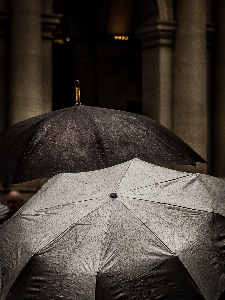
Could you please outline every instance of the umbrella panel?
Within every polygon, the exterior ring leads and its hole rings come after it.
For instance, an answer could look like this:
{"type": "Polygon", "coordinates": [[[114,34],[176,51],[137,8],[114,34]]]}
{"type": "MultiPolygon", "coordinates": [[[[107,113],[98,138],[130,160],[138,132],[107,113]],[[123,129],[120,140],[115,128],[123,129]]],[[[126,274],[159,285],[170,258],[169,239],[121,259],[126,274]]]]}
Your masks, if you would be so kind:
{"type": "MultiPolygon", "coordinates": [[[[105,290],[113,297],[128,294],[131,281],[135,286],[136,292],[130,291],[132,297],[139,291],[138,287],[143,286],[143,295],[150,293],[147,288],[148,284],[143,282],[139,283],[138,278],[146,278],[146,282],[150,282],[154,294],[162,288],[157,289],[157,283],[160,276],[154,274],[156,269],[161,275],[167,262],[174,263],[174,272],[180,268],[181,275],[185,273],[185,268],[191,277],[185,280],[189,289],[193,288],[191,297],[196,297],[200,294],[199,299],[217,300],[224,290],[225,259],[224,254],[225,209],[224,200],[225,187],[224,181],[201,174],[188,174],[154,166],[138,160],[133,160],[118,166],[93,172],[74,174],[64,174],[58,175],[47,182],[39,192],[22,207],[20,211],[0,228],[1,254],[0,260],[1,270],[1,299],[5,299],[6,295],[16,298],[16,292],[26,287],[17,288],[20,281],[18,275],[26,271],[27,265],[31,259],[31,273],[25,282],[34,278],[38,278],[37,273],[45,273],[45,259],[47,271],[55,269],[55,276],[61,275],[74,278],[77,273],[92,279],[87,282],[93,282],[101,288],[98,293],[105,290]],[[36,260],[34,266],[40,265],[40,269],[36,274],[32,264],[32,259],[36,260]],[[109,198],[112,192],[117,193],[117,198],[109,198]],[[121,284],[116,284],[115,276],[124,287],[121,293],[121,284]],[[71,257],[74,257],[75,266],[71,267],[71,257]],[[59,271],[58,262],[65,263],[59,271]]],[[[169,285],[168,292],[171,297],[183,289],[178,285],[179,278],[174,277],[174,288],[169,284],[173,277],[162,280],[169,285]]],[[[50,291],[55,292],[49,299],[57,299],[56,287],[50,291]]],[[[24,293],[30,295],[28,286],[24,293]]],[[[60,287],[60,281],[54,280],[60,287]]]]}
{"type": "Polygon", "coordinates": [[[186,269],[177,257],[171,257],[147,272],[135,278],[119,280],[115,275],[98,273],[96,283],[96,300],[100,300],[133,299],[137,300],[142,299],[161,299],[176,300],[180,299],[193,300],[203,300],[205,299],[201,293],[186,269]]]}
{"type": "Polygon", "coordinates": [[[125,299],[156,299],[161,296],[167,299],[204,299],[190,275],[177,257],[173,256],[167,247],[138,219],[134,219],[132,214],[117,201],[113,202],[96,211],[80,221],[78,225],[73,226],[50,244],[33,256],[24,268],[9,293],[7,299],[14,300],[19,296],[23,299],[56,299],[54,295],[61,299],[81,299],[85,300],[92,299],[104,300],[125,299]]]}

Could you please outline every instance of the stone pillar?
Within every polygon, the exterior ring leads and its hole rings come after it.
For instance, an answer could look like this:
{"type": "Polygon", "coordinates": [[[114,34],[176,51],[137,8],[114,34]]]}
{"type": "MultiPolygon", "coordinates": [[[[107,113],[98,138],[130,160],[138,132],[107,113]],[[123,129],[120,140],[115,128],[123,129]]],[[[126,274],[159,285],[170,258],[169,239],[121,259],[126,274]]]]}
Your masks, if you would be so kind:
{"type": "Polygon", "coordinates": [[[43,113],[42,83],[42,48],[41,17],[41,0],[34,0],[30,1],[24,0],[10,0],[10,28],[9,51],[9,126],[22,120],[43,113]]]}
{"type": "Polygon", "coordinates": [[[222,0],[217,0],[217,24],[216,28],[217,32],[216,49],[215,62],[214,85],[215,83],[213,102],[213,122],[214,126],[213,131],[213,175],[219,177],[225,178],[225,21],[224,17],[225,11],[225,2],[222,0]]]}
{"type": "Polygon", "coordinates": [[[0,132],[4,131],[6,127],[7,118],[6,117],[6,108],[7,110],[6,103],[7,96],[6,93],[6,58],[7,54],[6,43],[6,38],[8,30],[8,13],[5,9],[4,5],[4,1],[0,1],[0,132]]]}
{"type": "Polygon", "coordinates": [[[208,123],[208,138],[209,136],[207,159],[208,164],[207,167],[207,172],[209,175],[213,175],[213,171],[214,165],[212,158],[213,151],[212,147],[213,137],[212,127],[213,119],[213,114],[211,113],[213,108],[212,105],[214,101],[214,95],[213,86],[212,82],[214,81],[214,77],[213,73],[214,67],[214,60],[213,56],[214,50],[215,28],[215,23],[211,22],[208,22],[207,25],[207,95],[208,123]]]}
{"type": "MultiPolygon", "coordinates": [[[[7,108],[6,101],[7,97],[6,92],[6,58],[7,54],[6,43],[6,39],[8,28],[8,13],[5,8],[5,1],[0,0],[0,5],[0,133],[4,131],[6,128],[6,114],[7,108]]],[[[3,201],[5,197],[4,190],[5,185],[3,181],[0,181],[0,202],[4,202],[3,201]]]]}
{"type": "MultiPolygon", "coordinates": [[[[174,95],[173,118],[173,131],[187,143],[206,160],[209,160],[208,153],[209,141],[208,130],[207,77],[207,56],[206,33],[206,5],[205,0],[179,0],[177,3],[177,9],[176,13],[177,19],[177,27],[175,44],[174,63],[174,95]]],[[[199,164],[197,168],[187,168],[192,172],[198,172],[205,173],[207,168],[206,164],[199,164]]]]}
{"type": "Polygon", "coordinates": [[[166,22],[144,23],[136,29],[136,33],[141,40],[143,48],[142,51],[142,114],[156,120],[166,127],[171,129],[172,81],[173,50],[175,27],[176,29],[175,23],[171,21],[172,22],[166,22]]]}
{"type": "Polygon", "coordinates": [[[52,79],[53,81],[52,74],[53,69],[52,62],[52,42],[54,37],[53,33],[56,26],[60,22],[60,18],[64,15],[56,14],[52,14],[52,0],[42,0],[42,79],[43,101],[42,113],[48,112],[52,110],[52,103],[53,93],[52,89],[53,84],[52,79]]]}

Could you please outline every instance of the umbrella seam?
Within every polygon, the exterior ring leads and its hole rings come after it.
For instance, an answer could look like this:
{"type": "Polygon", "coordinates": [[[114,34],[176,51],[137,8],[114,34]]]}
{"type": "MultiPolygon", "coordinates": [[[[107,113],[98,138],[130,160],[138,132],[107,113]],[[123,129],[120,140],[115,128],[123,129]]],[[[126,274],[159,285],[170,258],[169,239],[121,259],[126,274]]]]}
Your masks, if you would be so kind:
{"type": "Polygon", "coordinates": [[[212,196],[211,191],[202,179],[202,175],[201,177],[200,174],[197,174],[197,176],[199,180],[204,187],[212,198],[213,196],[213,194],[212,196]]]}
{"type": "MultiPolygon", "coordinates": [[[[173,140],[167,138],[167,135],[164,133],[166,133],[170,130],[169,129],[163,126],[164,127],[164,131],[159,131],[159,129],[155,128],[157,135],[155,135],[156,139],[161,141],[162,140],[161,136],[165,138],[168,142],[169,147],[175,151],[176,153],[180,153],[177,151],[180,150],[182,154],[188,162],[189,161],[192,165],[196,166],[196,161],[190,156],[189,158],[188,154],[186,154],[182,148],[177,145],[177,149],[176,146],[176,145],[173,140]],[[158,134],[159,133],[161,134],[158,134]]],[[[185,143],[179,136],[176,136],[172,131],[172,133],[176,139],[182,143],[182,144],[185,143]]],[[[199,162],[206,162],[198,153],[197,154],[202,160],[199,162]]],[[[189,147],[193,150],[190,146],[189,147]]],[[[155,122],[157,123],[156,120],[155,122]]]]}
{"type": "MultiPolygon", "coordinates": [[[[19,163],[24,152],[26,147],[29,142],[29,140],[28,140],[23,147],[19,157],[16,164],[17,166],[18,164],[19,163]]],[[[35,128],[31,134],[29,138],[32,137],[38,126],[40,125],[41,121],[39,121],[37,127],[35,127],[35,128]]],[[[10,181],[11,183],[14,176],[15,172],[15,171],[15,169],[10,179],[10,181]]]]}
{"type": "MultiPolygon", "coordinates": [[[[177,257],[179,261],[180,261],[187,272],[192,279],[194,283],[198,289],[200,294],[201,294],[204,299],[205,299],[205,297],[202,293],[202,291],[199,286],[196,282],[196,281],[193,277],[189,271],[186,266],[180,258],[178,253],[177,256],[177,257]]],[[[187,250],[189,248],[188,246],[187,250]]],[[[185,259],[184,260],[185,262],[185,259]]]]}
{"type": "MultiPolygon", "coordinates": [[[[178,258],[178,257],[175,252],[174,254],[169,256],[164,260],[160,262],[150,269],[152,271],[153,270],[162,264],[169,260],[173,258],[178,258]]],[[[143,271],[143,275],[146,275],[150,272],[149,271],[145,271],[144,273],[143,271]]],[[[143,276],[139,274],[138,275],[138,276],[134,278],[139,278],[137,277],[143,276]]]]}
{"type": "Polygon", "coordinates": [[[177,253],[175,253],[161,240],[154,231],[151,230],[144,222],[129,209],[123,202],[121,202],[128,211],[137,219],[153,234],[164,246],[171,254],[175,255],[177,253]]]}
{"type": "MultiPolygon", "coordinates": [[[[98,269],[97,274],[100,270],[103,259],[103,250],[106,244],[106,241],[107,235],[106,233],[104,243],[102,243],[102,245],[100,253],[100,257],[98,269]]],[[[107,234],[108,232],[109,225],[112,217],[112,209],[113,211],[112,201],[110,201],[111,205],[111,209],[112,207],[111,212],[110,217],[109,217],[107,225],[107,234]]]]}
{"type": "Polygon", "coordinates": [[[134,161],[132,160],[130,160],[129,164],[123,175],[120,180],[116,188],[116,190],[118,190],[121,183],[123,179],[127,173],[130,167],[132,162],[134,161]]]}
{"type": "MultiPolygon", "coordinates": [[[[37,125],[29,137],[29,141],[28,139],[24,146],[22,151],[21,152],[20,156],[17,162],[17,164],[19,163],[23,154],[25,150],[25,149],[30,141],[30,137],[31,139],[32,137],[40,126],[43,120],[42,118],[37,124],[37,125]]],[[[51,117],[56,115],[54,114],[53,116],[52,114],[50,115],[46,118],[43,119],[46,120],[53,118],[51,117]]],[[[14,175],[13,173],[13,175],[10,181],[11,181],[14,175]]],[[[41,179],[40,177],[39,179],[41,179]]]]}
{"type": "MultiPolygon", "coordinates": [[[[19,277],[23,270],[26,266],[27,265],[29,264],[29,261],[30,263],[34,255],[32,255],[20,271],[19,273],[16,277],[9,289],[6,295],[6,298],[5,299],[7,300],[13,293],[16,287],[13,287],[16,283],[19,277]]],[[[28,270],[32,267],[30,265],[28,270]]],[[[22,281],[22,278],[21,279],[22,281]]]]}
{"type": "Polygon", "coordinates": [[[37,249],[34,250],[34,252],[35,252],[33,256],[36,255],[40,255],[45,253],[49,250],[51,249],[52,244],[53,244],[61,239],[65,235],[74,228],[77,224],[75,223],[73,223],[62,232],[59,234],[52,240],[42,248],[41,249],[37,251],[37,249]]]}
{"type": "MultiPolygon", "coordinates": [[[[99,138],[98,140],[97,136],[96,132],[94,135],[96,139],[97,138],[97,143],[101,146],[99,147],[98,148],[103,155],[105,162],[103,163],[107,163],[108,166],[109,164],[109,158],[108,160],[106,153],[107,155],[106,147],[105,147],[103,139],[101,137],[101,141],[99,138]]],[[[101,132],[98,125],[95,121],[91,114],[90,114],[88,110],[83,109],[89,117],[92,121],[93,127],[95,127],[98,134],[101,132]]],[[[78,107],[80,107],[79,105],[78,107]]]]}
{"type": "MultiPolygon", "coordinates": [[[[179,256],[181,254],[185,251],[185,252],[189,250],[193,245],[196,245],[199,240],[196,239],[192,241],[187,248],[184,248],[186,249],[182,251],[182,250],[177,253],[179,259],[181,260],[179,256]]],[[[214,212],[212,212],[210,217],[210,221],[211,223],[214,215],[215,215],[214,212]]],[[[204,226],[202,223],[199,227],[200,230],[202,227],[205,227],[205,223],[204,226]]]]}
{"type": "MultiPolygon", "coordinates": [[[[214,212],[212,211],[208,211],[192,208],[178,205],[174,204],[166,203],[167,202],[162,202],[151,200],[150,200],[139,198],[131,197],[127,196],[123,198],[135,199],[134,200],[146,201],[158,204],[166,205],[171,206],[177,208],[186,209],[195,211],[200,212],[208,213],[210,214],[214,212]]],[[[123,197],[121,194],[120,197],[123,197]]]]}
{"type": "Polygon", "coordinates": [[[163,181],[157,182],[156,183],[143,186],[128,190],[131,191],[133,191],[144,188],[157,185],[168,182],[173,182],[171,181],[179,180],[186,177],[190,177],[194,175],[195,176],[197,177],[197,175],[193,174],[189,174],[185,175],[175,178],[163,181]]]}
{"type": "Polygon", "coordinates": [[[78,222],[83,218],[86,217],[91,214],[95,211],[96,211],[103,206],[107,204],[107,202],[104,202],[104,203],[95,209],[91,211],[86,215],[76,221],[77,222],[72,224],[68,227],[62,232],[59,234],[52,240],[40,249],[38,251],[37,247],[34,251],[36,255],[37,255],[41,254],[44,250],[46,248],[55,242],[55,240],[59,238],[59,240],[69,231],[74,227],[79,224],[76,223],[78,222]]]}
{"type": "MultiPolygon", "coordinates": [[[[200,289],[196,283],[194,279],[187,269],[186,267],[180,259],[178,255],[176,254],[174,255],[169,256],[167,259],[166,259],[156,265],[152,268],[151,267],[151,271],[155,269],[167,261],[174,259],[172,258],[177,258],[181,263],[182,265],[185,269],[193,281],[193,282],[196,286],[199,292],[203,298],[204,299],[205,299],[200,289]]],[[[150,273],[148,272],[150,271],[147,271],[143,273],[144,276],[150,273]]],[[[140,275],[135,278],[137,278],[143,275],[140,275]]]]}
{"type": "MultiPolygon", "coordinates": [[[[47,209],[56,209],[61,207],[61,208],[66,206],[69,205],[75,204],[81,202],[89,201],[98,200],[99,198],[99,197],[97,198],[88,198],[88,199],[86,198],[82,200],[76,200],[78,201],[74,202],[75,201],[67,203],[63,204],[60,204],[56,206],[52,206],[48,208],[45,208],[39,210],[36,212],[45,212],[46,210],[47,209]]],[[[20,213],[20,215],[29,215],[25,213],[24,213],[20,213]]]]}

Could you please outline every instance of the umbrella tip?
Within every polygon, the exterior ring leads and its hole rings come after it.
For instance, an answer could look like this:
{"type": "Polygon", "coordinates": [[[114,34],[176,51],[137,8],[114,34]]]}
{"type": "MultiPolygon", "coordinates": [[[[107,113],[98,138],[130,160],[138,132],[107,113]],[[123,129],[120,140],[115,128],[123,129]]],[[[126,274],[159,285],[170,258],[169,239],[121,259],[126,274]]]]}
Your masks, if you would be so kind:
{"type": "Polygon", "coordinates": [[[117,193],[111,193],[110,196],[112,198],[116,198],[117,197],[117,193]]]}
{"type": "Polygon", "coordinates": [[[75,105],[81,105],[80,98],[80,91],[79,80],[75,80],[75,101],[76,99],[75,105]]]}

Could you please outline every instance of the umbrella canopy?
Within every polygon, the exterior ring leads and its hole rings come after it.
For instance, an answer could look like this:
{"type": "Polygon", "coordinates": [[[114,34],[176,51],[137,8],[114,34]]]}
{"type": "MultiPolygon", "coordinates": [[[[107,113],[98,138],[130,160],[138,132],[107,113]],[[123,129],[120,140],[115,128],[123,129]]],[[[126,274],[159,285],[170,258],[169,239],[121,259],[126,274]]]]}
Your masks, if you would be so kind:
{"type": "Polygon", "coordinates": [[[81,105],[68,108],[52,112],[28,119],[13,126],[8,129],[0,135],[0,179],[13,183],[18,183],[34,179],[49,178],[59,173],[89,171],[109,167],[127,161],[136,157],[145,161],[159,165],[190,164],[194,165],[198,162],[205,162],[200,156],[183,141],[170,131],[158,123],[146,117],[139,115],[121,111],[96,107],[89,107],[81,105]]]}
{"type": "Polygon", "coordinates": [[[9,220],[0,227],[0,278],[1,286],[0,299],[52,299],[106,300],[125,299],[156,299],[217,300],[225,289],[225,200],[225,184],[223,180],[205,175],[180,172],[146,163],[136,158],[122,164],[105,169],[84,173],[70,174],[66,173],[57,175],[51,179],[9,220]]]}

